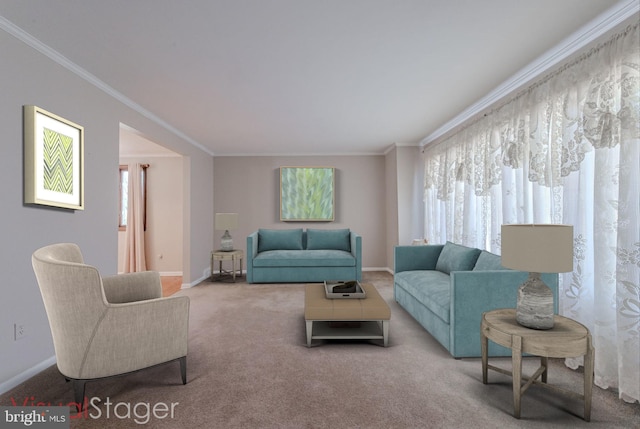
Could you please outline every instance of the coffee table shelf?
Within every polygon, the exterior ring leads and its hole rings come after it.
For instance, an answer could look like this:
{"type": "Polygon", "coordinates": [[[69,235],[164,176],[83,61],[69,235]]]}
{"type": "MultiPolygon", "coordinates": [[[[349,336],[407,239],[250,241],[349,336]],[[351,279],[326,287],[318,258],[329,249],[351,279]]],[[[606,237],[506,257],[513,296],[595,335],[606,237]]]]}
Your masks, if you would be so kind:
{"type": "MultiPolygon", "coordinates": [[[[336,327],[332,326],[340,322],[330,321],[314,321],[312,331],[311,339],[384,339],[382,323],[377,321],[366,321],[358,322],[358,326],[350,327],[346,327],[340,326],[336,327]]],[[[347,323],[354,323],[352,322],[344,322],[347,323]]]]}

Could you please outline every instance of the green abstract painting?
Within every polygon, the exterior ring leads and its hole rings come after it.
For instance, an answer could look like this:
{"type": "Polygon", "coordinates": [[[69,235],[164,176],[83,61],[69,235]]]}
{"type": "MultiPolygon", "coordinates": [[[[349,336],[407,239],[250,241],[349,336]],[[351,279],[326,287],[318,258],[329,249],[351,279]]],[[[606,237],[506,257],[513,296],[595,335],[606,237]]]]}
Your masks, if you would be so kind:
{"type": "Polygon", "coordinates": [[[334,221],[334,189],[335,185],[334,174],[334,168],[330,167],[280,167],[280,217],[282,221],[334,221]]]}
{"type": "Polygon", "coordinates": [[[43,168],[43,187],[47,190],[69,194],[73,194],[73,138],[43,127],[43,168]]]}

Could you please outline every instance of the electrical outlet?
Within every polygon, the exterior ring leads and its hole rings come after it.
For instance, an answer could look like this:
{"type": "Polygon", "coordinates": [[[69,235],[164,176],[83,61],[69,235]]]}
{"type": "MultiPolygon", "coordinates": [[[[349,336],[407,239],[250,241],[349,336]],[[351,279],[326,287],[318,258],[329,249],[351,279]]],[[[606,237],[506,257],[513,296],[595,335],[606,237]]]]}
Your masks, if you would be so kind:
{"type": "Polygon", "coordinates": [[[16,323],[14,323],[14,341],[17,341],[22,339],[26,337],[26,330],[25,325],[16,323]]]}

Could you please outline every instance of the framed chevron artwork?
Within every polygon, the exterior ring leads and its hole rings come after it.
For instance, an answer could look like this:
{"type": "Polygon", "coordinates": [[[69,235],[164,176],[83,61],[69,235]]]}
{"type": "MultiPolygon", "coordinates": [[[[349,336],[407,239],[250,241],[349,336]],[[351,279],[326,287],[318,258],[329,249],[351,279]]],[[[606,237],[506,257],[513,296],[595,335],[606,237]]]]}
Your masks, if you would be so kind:
{"type": "Polygon", "coordinates": [[[25,204],[33,204],[79,210],[84,210],[84,131],[83,127],[38,107],[26,104],[23,108],[24,122],[24,198],[25,204]]]}

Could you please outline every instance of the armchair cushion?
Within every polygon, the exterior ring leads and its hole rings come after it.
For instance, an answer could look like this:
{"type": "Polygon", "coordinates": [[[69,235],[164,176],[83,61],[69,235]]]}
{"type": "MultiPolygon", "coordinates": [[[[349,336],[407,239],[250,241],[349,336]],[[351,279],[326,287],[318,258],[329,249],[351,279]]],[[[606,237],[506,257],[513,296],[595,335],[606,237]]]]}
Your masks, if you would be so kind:
{"type": "Polygon", "coordinates": [[[159,272],[148,271],[142,272],[129,273],[111,276],[107,276],[102,279],[105,296],[108,303],[120,303],[140,301],[158,298],[162,298],[162,287],[159,272]]]}
{"type": "Polygon", "coordinates": [[[258,229],[258,252],[262,252],[270,250],[303,250],[302,238],[303,234],[302,228],[295,229],[278,230],[264,229],[258,229]]]}

